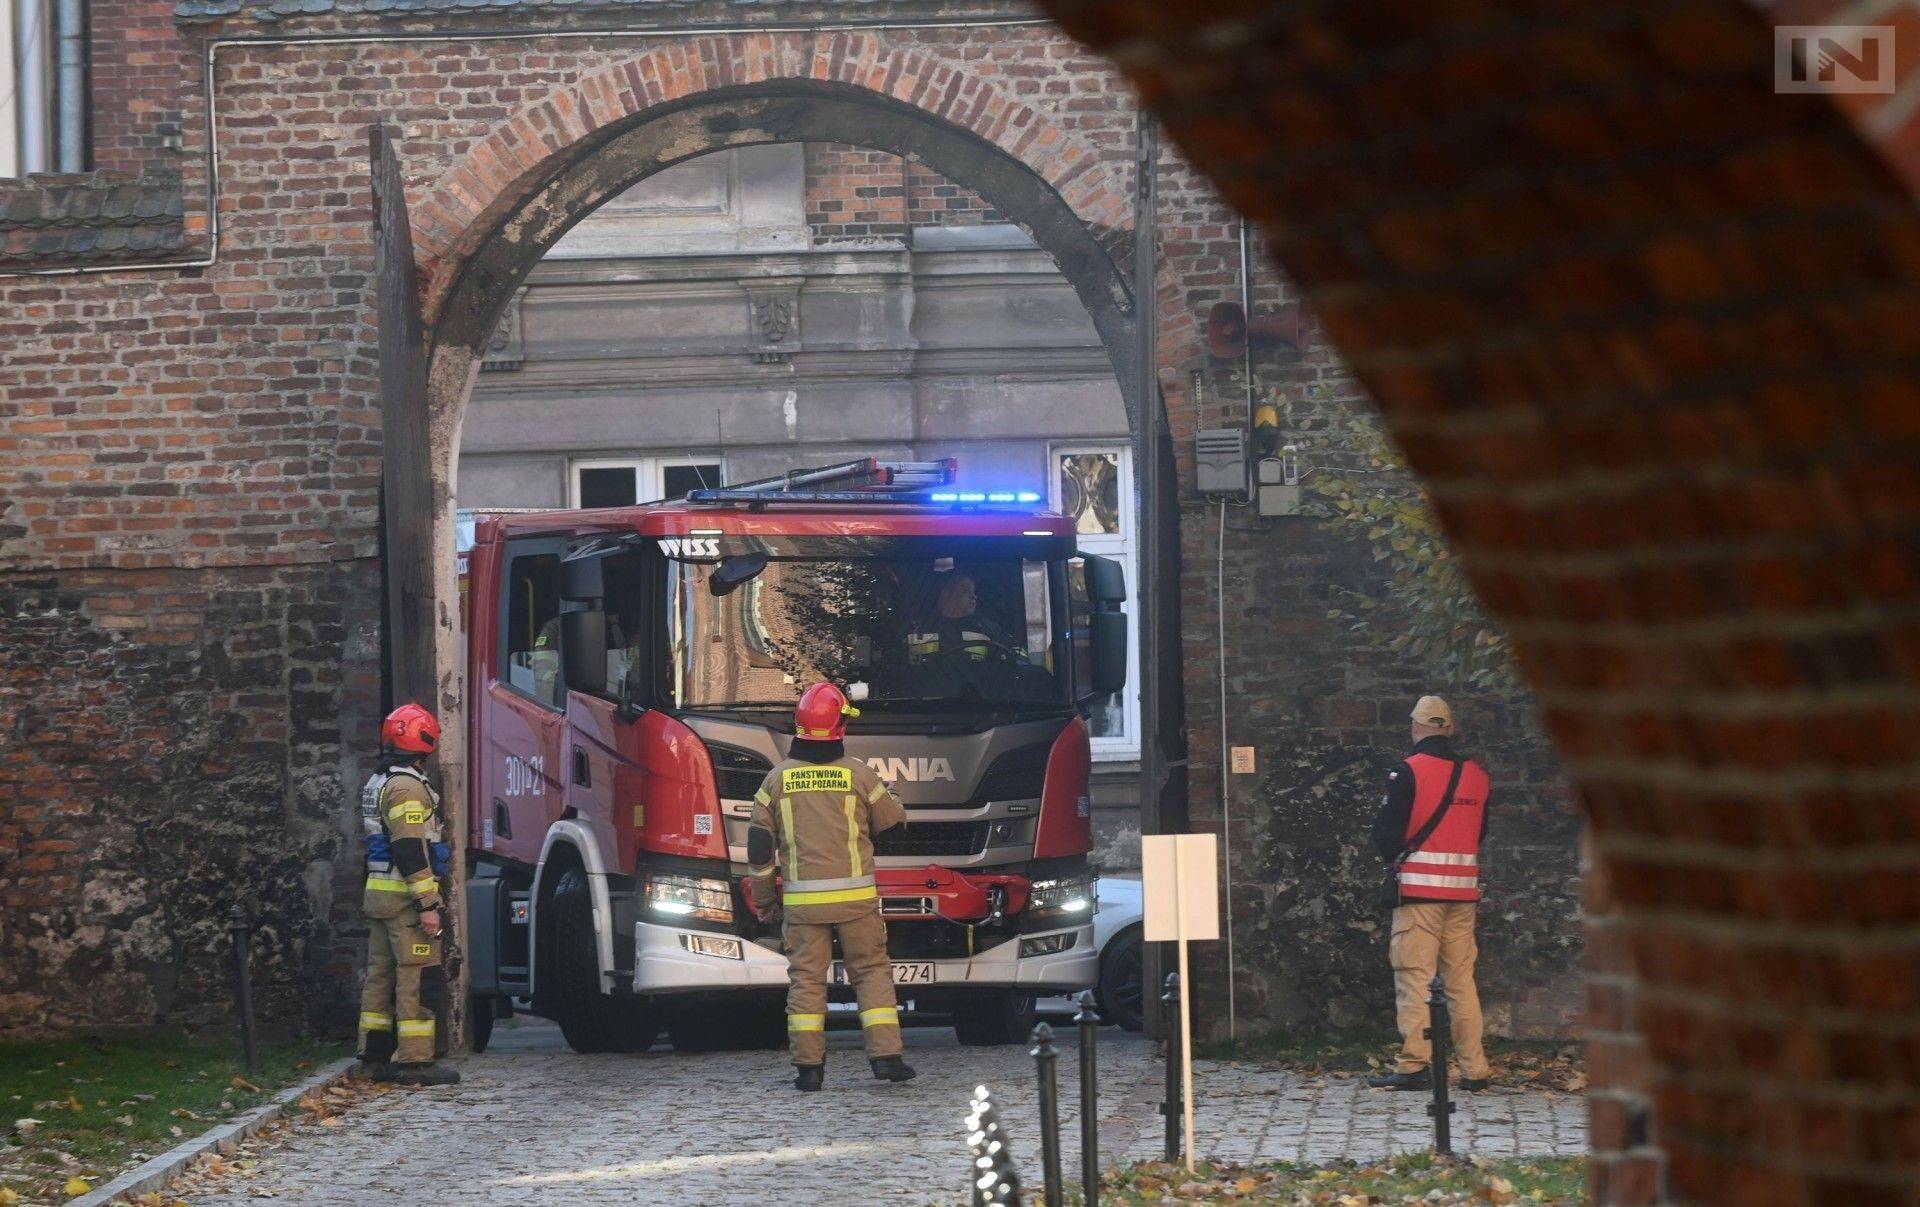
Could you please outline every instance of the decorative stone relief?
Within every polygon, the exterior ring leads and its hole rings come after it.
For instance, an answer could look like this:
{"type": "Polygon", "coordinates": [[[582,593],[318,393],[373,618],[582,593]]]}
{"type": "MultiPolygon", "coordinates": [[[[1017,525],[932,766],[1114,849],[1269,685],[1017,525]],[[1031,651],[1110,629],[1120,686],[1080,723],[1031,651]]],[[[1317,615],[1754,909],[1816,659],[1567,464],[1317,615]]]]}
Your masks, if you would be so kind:
{"type": "Polygon", "coordinates": [[[789,363],[800,346],[798,284],[781,282],[771,288],[764,288],[749,292],[749,341],[753,360],[758,364],[789,363]]]}
{"type": "Polygon", "coordinates": [[[517,292],[504,310],[484,353],[481,368],[481,372],[510,372],[522,369],[525,361],[525,343],[521,312],[525,289],[517,292]]]}

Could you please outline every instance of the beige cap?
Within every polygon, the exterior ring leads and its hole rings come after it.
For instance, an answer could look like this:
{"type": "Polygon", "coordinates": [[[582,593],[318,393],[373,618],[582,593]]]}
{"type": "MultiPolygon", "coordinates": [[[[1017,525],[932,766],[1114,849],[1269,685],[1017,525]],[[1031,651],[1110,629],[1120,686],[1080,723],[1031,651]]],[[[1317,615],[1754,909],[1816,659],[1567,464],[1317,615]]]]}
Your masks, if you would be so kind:
{"type": "Polygon", "coordinates": [[[1451,708],[1443,698],[1434,695],[1422,696],[1415,706],[1411,715],[1414,722],[1450,733],[1454,727],[1454,719],[1451,708]]]}

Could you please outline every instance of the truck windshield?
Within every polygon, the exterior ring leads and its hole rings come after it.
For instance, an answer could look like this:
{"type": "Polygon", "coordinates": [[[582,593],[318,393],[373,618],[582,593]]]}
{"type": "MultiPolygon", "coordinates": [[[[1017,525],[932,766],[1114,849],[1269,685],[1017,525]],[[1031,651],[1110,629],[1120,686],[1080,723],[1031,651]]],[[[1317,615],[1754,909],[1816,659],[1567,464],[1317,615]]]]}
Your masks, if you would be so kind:
{"type": "Polygon", "coordinates": [[[811,682],[830,681],[866,695],[862,712],[901,713],[1064,710],[1071,704],[1063,563],[1026,559],[774,558],[754,577],[733,589],[713,589],[714,564],[669,560],[666,579],[670,684],[663,684],[678,708],[711,710],[789,709],[811,682]]]}

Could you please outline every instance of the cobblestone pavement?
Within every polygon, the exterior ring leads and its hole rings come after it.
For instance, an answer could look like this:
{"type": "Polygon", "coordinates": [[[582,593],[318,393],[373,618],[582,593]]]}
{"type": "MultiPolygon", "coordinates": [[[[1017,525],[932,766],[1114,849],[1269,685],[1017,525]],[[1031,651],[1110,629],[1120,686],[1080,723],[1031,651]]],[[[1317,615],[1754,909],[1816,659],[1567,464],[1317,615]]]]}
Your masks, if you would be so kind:
{"type": "MultiPolygon", "coordinates": [[[[1025,1047],[961,1048],[949,1030],[910,1029],[908,1054],[921,1077],[901,1087],[876,1083],[867,1076],[856,1033],[834,1033],[826,1091],[803,1098],[791,1091],[782,1053],[763,1052],[680,1055],[661,1048],[641,1056],[577,1056],[567,1051],[554,1027],[533,1024],[497,1033],[493,1050],[462,1062],[463,1084],[454,1088],[384,1095],[354,1110],[340,1128],[299,1127],[259,1156],[252,1174],[193,1192],[193,1207],[256,1207],[265,1197],[322,1206],[429,1197],[472,1204],[727,1204],[745,1201],[947,1205],[965,1202],[962,1125],[972,1087],[981,1083],[996,1091],[1022,1174],[1037,1184],[1040,1168],[1033,1063],[1025,1047]]],[[[1369,1091],[1356,1079],[1315,1077],[1252,1066],[1200,1062],[1195,1067],[1196,1151],[1228,1160],[1374,1158],[1431,1144],[1422,1095],[1369,1091]]],[[[1464,1095],[1453,1129],[1456,1151],[1492,1156],[1580,1154],[1586,1147],[1585,1104],[1580,1096],[1537,1092],[1464,1095]]],[[[1146,1040],[1109,1029],[1100,1033],[1101,1143],[1105,1156],[1150,1159],[1160,1152],[1159,1092],[1162,1072],[1146,1040]]],[[[1059,1066],[1065,1169],[1078,1170],[1077,1059],[1068,1025],[1059,1066]]]]}

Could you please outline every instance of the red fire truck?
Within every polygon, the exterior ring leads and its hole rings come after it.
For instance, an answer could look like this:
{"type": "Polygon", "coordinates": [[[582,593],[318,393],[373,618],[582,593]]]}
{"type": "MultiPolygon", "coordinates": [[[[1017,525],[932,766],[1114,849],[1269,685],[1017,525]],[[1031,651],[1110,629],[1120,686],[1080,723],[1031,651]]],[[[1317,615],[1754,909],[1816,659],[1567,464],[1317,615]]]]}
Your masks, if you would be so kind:
{"type": "Polygon", "coordinates": [[[960,490],[952,461],[893,463],[862,460],[632,508],[480,515],[463,562],[469,693],[469,963],[475,1039],[482,1046],[495,1018],[518,1007],[556,1020],[576,1051],[644,1050],[665,1030],[679,1049],[780,1045],[787,970],[776,928],[753,917],[741,892],[750,799],[792,740],[792,704],[810,682],[834,681],[859,704],[845,747],[891,781],[907,806],[909,823],[875,837],[882,907],[902,1000],[951,1016],[965,1044],[1024,1040],[1039,996],[1092,986],[1095,976],[1086,704],[1124,685],[1127,649],[1123,574],[1116,563],[1077,553],[1071,523],[1036,508],[1037,494],[960,490]]]}

